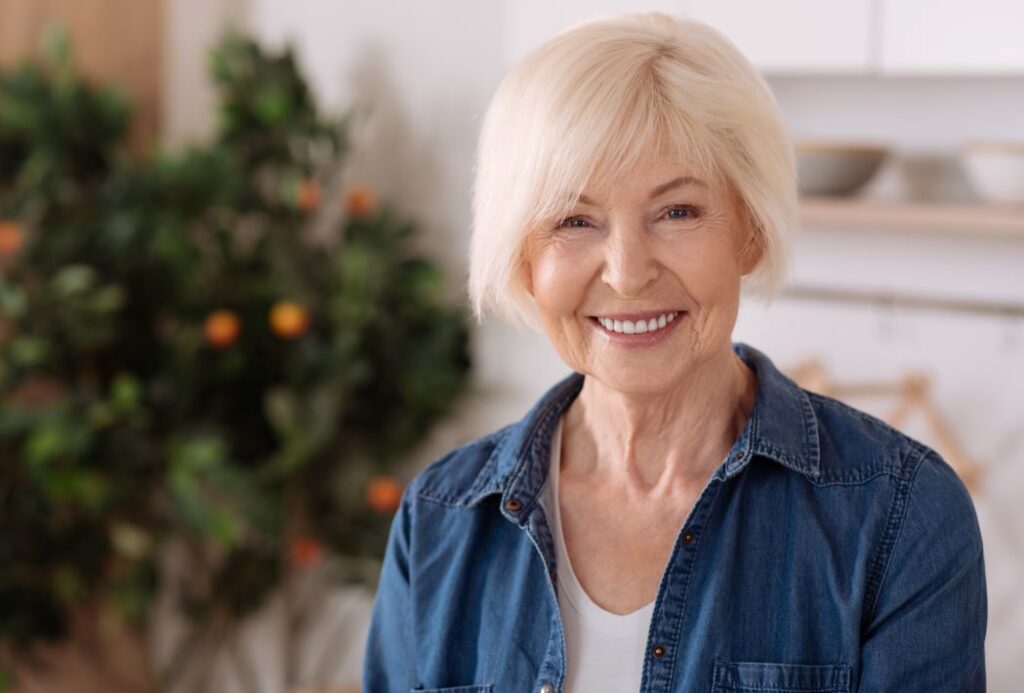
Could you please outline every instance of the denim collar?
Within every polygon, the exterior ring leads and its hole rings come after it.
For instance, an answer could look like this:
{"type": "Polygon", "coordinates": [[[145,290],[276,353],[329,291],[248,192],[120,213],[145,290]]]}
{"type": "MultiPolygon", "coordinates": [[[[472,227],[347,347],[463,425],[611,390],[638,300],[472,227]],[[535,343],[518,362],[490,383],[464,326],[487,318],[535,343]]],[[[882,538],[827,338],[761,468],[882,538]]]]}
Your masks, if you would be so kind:
{"type": "MultiPolygon", "coordinates": [[[[818,478],[820,452],[816,419],[808,395],[789,378],[779,371],[764,353],[744,343],[735,342],[732,349],[757,375],[757,391],[754,406],[739,437],[712,477],[724,480],[740,473],[755,454],[770,459],[811,479],[818,478]]],[[[538,495],[547,477],[551,439],[558,420],[583,388],[584,376],[574,372],[548,390],[523,418],[505,431],[469,492],[465,504],[474,505],[488,495],[501,493],[501,511],[508,519],[524,525],[538,500],[538,495]]]]}

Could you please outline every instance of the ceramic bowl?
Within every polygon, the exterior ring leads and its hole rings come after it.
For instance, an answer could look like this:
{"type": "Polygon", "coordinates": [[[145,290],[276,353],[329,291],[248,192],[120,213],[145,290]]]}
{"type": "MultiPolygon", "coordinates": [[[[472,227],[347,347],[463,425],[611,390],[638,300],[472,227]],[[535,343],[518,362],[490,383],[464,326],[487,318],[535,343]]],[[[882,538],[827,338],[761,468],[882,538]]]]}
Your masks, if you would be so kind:
{"type": "Polygon", "coordinates": [[[971,140],[962,147],[962,162],[975,191],[983,200],[1001,203],[1024,203],[1024,141],[993,141],[971,140]]]}
{"type": "Polygon", "coordinates": [[[886,146],[874,143],[865,143],[830,141],[805,141],[794,142],[800,193],[806,196],[849,196],[861,189],[876,173],[890,151],[886,146]]]}

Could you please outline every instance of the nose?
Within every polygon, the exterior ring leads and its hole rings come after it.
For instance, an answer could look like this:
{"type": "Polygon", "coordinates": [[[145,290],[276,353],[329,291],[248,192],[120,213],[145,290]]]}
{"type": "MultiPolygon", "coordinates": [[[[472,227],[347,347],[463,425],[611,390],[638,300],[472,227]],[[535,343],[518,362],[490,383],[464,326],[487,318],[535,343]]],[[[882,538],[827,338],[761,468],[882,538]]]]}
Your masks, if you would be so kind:
{"type": "Polygon", "coordinates": [[[604,253],[604,263],[602,278],[605,284],[624,297],[642,296],[646,290],[656,282],[660,274],[660,266],[655,253],[652,236],[641,222],[619,223],[606,238],[604,253]]]}

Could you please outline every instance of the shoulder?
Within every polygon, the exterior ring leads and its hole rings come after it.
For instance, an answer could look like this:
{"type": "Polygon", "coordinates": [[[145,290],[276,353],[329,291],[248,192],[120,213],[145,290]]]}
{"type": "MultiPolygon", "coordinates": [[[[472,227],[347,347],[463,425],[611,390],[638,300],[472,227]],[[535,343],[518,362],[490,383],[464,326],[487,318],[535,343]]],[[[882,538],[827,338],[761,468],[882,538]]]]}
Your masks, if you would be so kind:
{"type": "Polygon", "coordinates": [[[874,416],[835,399],[805,390],[813,409],[821,451],[818,486],[844,487],[850,491],[839,496],[857,512],[832,514],[852,522],[847,531],[873,527],[878,539],[872,543],[865,601],[865,615],[874,614],[873,620],[882,621],[903,603],[918,599],[925,591],[957,583],[964,600],[985,600],[984,556],[983,541],[974,501],[963,480],[939,452],[874,416]]]}
{"type": "Polygon", "coordinates": [[[830,397],[806,391],[811,402],[817,423],[820,452],[820,483],[853,485],[881,477],[888,478],[889,513],[893,528],[906,537],[931,533],[935,527],[959,528],[958,533],[976,546],[981,544],[975,507],[969,491],[957,472],[935,449],[904,433],[878,418],[830,397]]]}
{"type": "Polygon", "coordinates": [[[508,486],[528,467],[523,464],[523,452],[528,446],[531,450],[539,441],[548,440],[560,414],[582,389],[583,375],[573,372],[549,388],[522,418],[499,429],[463,444],[429,463],[409,484],[409,496],[453,507],[470,507],[478,505],[487,496],[506,492],[508,486]]]}
{"type": "Polygon", "coordinates": [[[819,439],[822,451],[822,465],[829,473],[821,475],[837,481],[865,480],[881,475],[889,475],[896,487],[892,512],[903,519],[901,533],[912,535],[932,531],[942,523],[970,530],[976,535],[978,525],[973,501],[969,491],[957,472],[937,450],[902,432],[880,419],[832,398],[809,392],[819,423],[819,439]]]}
{"type": "Polygon", "coordinates": [[[897,429],[881,419],[834,398],[802,389],[811,405],[817,430],[820,477],[820,483],[855,483],[868,481],[879,476],[886,475],[900,481],[910,481],[915,477],[922,465],[929,464],[946,468],[956,476],[948,465],[934,449],[897,429]]]}
{"type": "Polygon", "coordinates": [[[430,462],[409,483],[410,496],[452,506],[472,505],[481,493],[485,492],[493,486],[497,457],[505,445],[516,424],[510,424],[497,430],[481,436],[455,448],[430,462]]]}
{"type": "Polygon", "coordinates": [[[879,539],[873,551],[869,581],[871,592],[867,604],[873,604],[884,584],[893,590],[893,584],[912,583],[924,564],[929,563],[951,574],[965,566],[982,564],[983,544],[975,506],[969,491],[955,470],[936,450],[904,433],[878,418],[833,398],[804,390],[811,404],[818,431],[820,455],[818,486],[847,487],[851,492],[842,496],[857,510],[847,517],[862,526],[877,525],[879,539]]]}

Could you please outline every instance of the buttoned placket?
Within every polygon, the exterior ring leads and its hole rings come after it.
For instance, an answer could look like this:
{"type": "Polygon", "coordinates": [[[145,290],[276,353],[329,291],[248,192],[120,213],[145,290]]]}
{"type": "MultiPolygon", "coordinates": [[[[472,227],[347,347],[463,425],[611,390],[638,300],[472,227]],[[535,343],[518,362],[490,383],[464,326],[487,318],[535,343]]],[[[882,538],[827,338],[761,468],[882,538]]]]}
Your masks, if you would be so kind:
{"type": "Polygon", "coordinates": [[[684,609],[691,576],[696,568],[696,554],[702,537],[706,532],[708,518],[715,499],[722,485],[714,473],[709,479],[679,531],[659,587],[648,633],[647,647],[640,692],[645,693],[671,693],[676,664],[679,660],[678,650],[686,645],[683,624],[686,615],[684,609]]]}
{"type": "MultiPolygon", "coordinates": [[[[553,606],[553,636],[549,641],[544,660],[539,671],[535,688],[540,693],[552,693],[562,691],[566,659],[564,629],[558,605],[556,561],[552,533],[543,512],[538,512],[539,507],[535,506],[526,523],[520,527],[526,532],[542,559],[549,588],[549,597],[553,606]]],[[[515,504],[511,499],[506,505],[511,511],[515,504]]]]}

